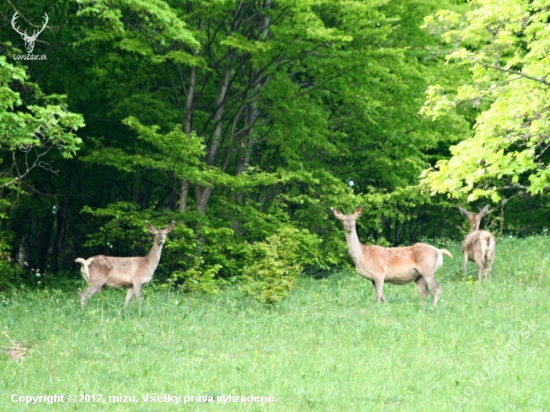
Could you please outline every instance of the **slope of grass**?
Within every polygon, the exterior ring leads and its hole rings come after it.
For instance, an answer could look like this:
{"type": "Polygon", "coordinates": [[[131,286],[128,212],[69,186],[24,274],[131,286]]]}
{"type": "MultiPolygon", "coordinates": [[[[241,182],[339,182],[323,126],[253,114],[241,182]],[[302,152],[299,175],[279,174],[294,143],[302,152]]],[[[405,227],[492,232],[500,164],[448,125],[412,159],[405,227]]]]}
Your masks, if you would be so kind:
{"type": "MultiPolygon", "coordinates": [[[[385,286],[385,294],[391,305],[376,304],[372,284],[352,273],[336,273],[324,280],[305,279],[291,296],[270,310],[229,290],[215,297],[180,294],[153,287],[144,288],[144,302],[141,312],[134,305],[123,311],[125,291],[105,290],[90,299],[87,311],[80,311],[75,291],[21,291],[0,296],[0,346],[26,345],[24,358],[16,363],[0,353],[0,411],[41,410],[236,411],[545,411],[550,410],[550,388],[547,381],[550,364],[549,237],[535,237],[523,240],[504,238],[499,239],[492,280],[483,283],[461,278],[462,259],[458,245],[448,246],[456,260],[447,259],[436,276],[444,289],[437,308],[431,308],[430,299],[419,305],[416,285],[385,286]],[[272,395],[277,402],[199,403],[196,398],[184,406],[184,396],[227,396],[272,395]],[[10,401],[13,395],[64,395],[65,402],[52,404],[40,403],[30,407],[10,401]],[[142,394],[181,396],[179,404],[143,402],[142,394]],[[68,394],[102,395],[101,402],[68,403],[68,394]],[[137,403],[108,402],[108,395],[136,396],[137,403]]],[[[470,264],[469,276],[476,278],[476,265],[470,264]]]]}

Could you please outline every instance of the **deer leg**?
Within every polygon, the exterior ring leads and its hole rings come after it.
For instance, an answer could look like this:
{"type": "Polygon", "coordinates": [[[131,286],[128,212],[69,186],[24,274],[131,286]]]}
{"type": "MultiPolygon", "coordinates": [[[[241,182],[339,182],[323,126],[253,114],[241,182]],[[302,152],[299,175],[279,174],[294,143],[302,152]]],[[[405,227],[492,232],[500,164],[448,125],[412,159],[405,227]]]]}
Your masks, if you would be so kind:
{"type": "Polygon", "coordinates": [[[420,291],[421,295],[420,302],[424,301],[426,297],[430,294],[430,291],[428,287],[425,279],[421,276],[416,280],[416,283],[420,291]]]}
{"type": "Polygon", "coordinates": [[[486,261],[483,262],[483,263],[485,267],[485,269],[483,271],[483,280],[487,280],[487,278],[489,274],[489,268],[486,263],[486,261]]]}
{"type": "Polygon", "coordinates": [[[81,303],[81,309],[84,310],[85,308],[86,303],[89,297],[100,291],[103,285],[104,284],[92,284],[88,289],[82,292],[78,293],[81,303]]]}
{"type": "Polygon", "coordinates": [[[488,278],[490,278],[492,270],[492,266],[494,258],[494,248],[487,253],[487,268],[488,278]]]}
{"type": "MultiPolygon", "coordinates": [[[[384,296],[383,297],[383,292],[380,299],[378,297],[378,293],[376,287],[376,282],[373,280],[371,280],[371,282],[375,288],[377,300],[377,302],[380,302],[381,300],[385,303],[388,303],[384,296]]],[[[382,285],[382,290],[383,288],[383,283],[382,285]]]]}
{"type": "Polygon", "coordinates": [[[133,283],[133,294],[134,294],[137,301],[138,307],[141,307],[141,285],[138,279],[133,283]]]}
{"type": "Polygon", "coordinates": [[[376,284],[374,280],[370,280],[372,284],[375,289],[375,294],[376,292],[376,284]]]}
{"type": "Polygon", "coordinates": [[[389,303],[387,301],[383,294],[383,289],[384,283],[383,279],[381,280],[376,280],[374,281],[376,293],[376,298],[377,302],[380,302],[381,301],[387,304],[389,303]]]}
{"type": "Polygon", "coordinates": [[[127,293],[126,300],[125,299],[125,304],[124,308],[126,309],[128,305],[134,296],[134,288],[130,288],[127,293]]]}
{"type": "Polygon", "coordinates": [[[481,281],[481,277],[482,273],[485,274],[485,270],[486,270],[484,261],[482,257],[476,255],[475,257],[475,261],[478,266],[478,281],[482,282],[481,281]]]}
{"type": "Polygon", "coordinates": [[[442,289],[441,285],[437,282],[433,274],[429,274],[431,275],[425,275],[424,277],[426,282],[431,286],[434,293],[433,301],[432,303],[434,307],[437,305],[439,295],[442,289]]]}
{"type": "Polygon", "coordinates": [[[464,252],[464,256],[463,273],[463,277],[466,277],[468,264],[468,254],[465,250],[464,252]]]}

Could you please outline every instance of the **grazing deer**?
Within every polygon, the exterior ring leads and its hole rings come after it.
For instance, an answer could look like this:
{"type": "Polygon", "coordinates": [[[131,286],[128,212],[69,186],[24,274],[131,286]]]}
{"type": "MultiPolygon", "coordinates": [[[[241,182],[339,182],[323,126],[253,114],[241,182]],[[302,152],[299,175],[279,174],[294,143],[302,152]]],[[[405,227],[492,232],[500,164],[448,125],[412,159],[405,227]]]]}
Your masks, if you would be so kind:
{"type": "Polygon", "coordinates": [[[479,213],[475,214],[471,213],[460,207],[459,208],[460,213],[470,220],[471,226],[470,232],[463,241],[462,248],[464,255],[464,263],[463,276],[466,276],[468,263],[469,260],[476,262],[478,266],[478,281],[481,281],[481,275],[483,274],[484,279],[490,278],[495,251],[496,242],[494,237],[490,232],[483,230],[479,230],[480,220],[484,216],[489,212],[489,208],[487,204],[479,213]]]}
{"type": "Polygon", "coordinates": [[[346,232],[346,238],[349,252],[355,264],[357,273],[371,281],[375,287],[377,303],[381,301],[388,303],[383,294],[384,282],[401,285],[415,281],[420,291],[422,302],[430,293],[428,283],[434,291],[433,306],[435,307],[442,288],[435,279],[434,275],[436,271],[443,263],[443,253],[453,259],[452,253],[445,249],[439,249],[427,244],[420,243],[407,247],[388,248],[377,246],[366,246],[360,243],[356,230],[356,222],[363,210],[363,206],[359,206],[353,215],[344,215],[338,210],[332,209],[335,217],[342,221],[346,232]]]}
{"type": "Polygon", "coordinates": [[[150,282],[159,263],[163,246],[166,240],[167,234],[173,230],[175,222],[171,222],[164,230],[157,230],[146,220],[147,229],[155,236],[153,245],[147,256],[143,257],[110,257],[102,255],[98,255],[85,260],[81,258],[74,260],[82,265],[81,272],[87,283],[91,285],[88,289],[78,294],[81,301],[81,306],[83,311],[89,297],[100,291],[105,283],[108,287],[119,288],[129,288],[124,307],[126,308],[133,297],[135,296],[139,307],[141,303],[141,286],[150,282]]]}

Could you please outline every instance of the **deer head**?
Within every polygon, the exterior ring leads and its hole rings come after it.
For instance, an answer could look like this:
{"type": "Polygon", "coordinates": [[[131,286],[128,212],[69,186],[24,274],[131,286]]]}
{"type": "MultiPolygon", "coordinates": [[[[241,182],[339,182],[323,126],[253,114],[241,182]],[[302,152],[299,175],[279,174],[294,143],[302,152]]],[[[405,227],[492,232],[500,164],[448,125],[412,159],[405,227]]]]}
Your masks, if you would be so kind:
{"type": "Polygon", "coordinates": [[[349,215],[345,215],[337,209],[332,209],[334,216],[338,219],[342,221],[344,228],[347,233],[351,233],[355,229],[355,225],[357,220],[362,213],[363,209],[363,206],[359,206],[353,214],[349,215]]]}
{"type": "Polygon", "coordinates": [[[167,235],[167,234],[173,230],[175,223],[174,221],[170,223],[166,229],[162,229],[158,230],[147,221],[146,222],[146,226],[149,232],[155,235],[155,243],[161,246],[165,243],[167,235]]]}
{"type": "Polygon", "coordinates": [[[476,231],[474,230],[479,230],[480,221],[482,217],[486,215],[489,211],[489,207],[487,204],[478,214],[471,213],[460,207],[459,208],[460,213],[464,216],[470,220],[471,226],[471,232],[476,231]]]}
{"type": "Polygon", "coordinates": [[[28,54],[32,53],[35,45],[35,42],[38,36],[46,27],[49,20],[48,16],[45,12],[45,20],[41,29],[39,30],[34,30],[33,35],[28,37],[26,30],[23,33],[16,25],[16,20],[19,15],[18,11],[16,11],[13,16],[11,22],[12,27],[17,33],[21,35],[21,36],[25,42],[25,47],[28,54]]]}

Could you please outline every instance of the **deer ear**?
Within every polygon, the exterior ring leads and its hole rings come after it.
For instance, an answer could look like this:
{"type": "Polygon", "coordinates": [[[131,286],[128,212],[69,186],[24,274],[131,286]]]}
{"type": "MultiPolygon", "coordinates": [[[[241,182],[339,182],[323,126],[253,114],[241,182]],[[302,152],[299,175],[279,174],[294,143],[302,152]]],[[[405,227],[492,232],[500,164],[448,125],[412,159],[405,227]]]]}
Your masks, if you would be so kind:
{"type": "Polygon", "coordinates": [[[470,213],[464,209],[460,207],[459,206],[459,210],[462,215],[468,218],[470,217],[470,213]]]}
{"type": "Polygon", "coordinates": [[[489,211],[489,205],[487,205],[478,213],[482,216],[486,215],[489,211]]]}
{"type": "Polygon", "coordinates": [[[167,233],[172,231],[175,225],[175,221],[172,221],[167,227],[165,230],[167,233]]]}
{"type": "Polygon", "coordinates": [[[358,207],[355,211],[354,215],[357,217],[358,217],[362,214],[364,206],[362,205],[358,207]]]}
{"type": "Polygon", "coordinates": [[[154,234],[156,234],[156,230],[147,220],[146,222],[146,226],[149,231],[154,234]]]}
{"type": "Polygon", "coordinates": [[[335,217],[338,219],[342,220],[344,217],[344,216],[341,211],[340,211],[337,209],[331,208],[335,217]]]}

